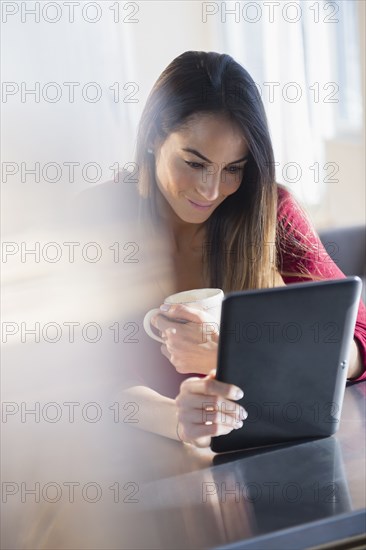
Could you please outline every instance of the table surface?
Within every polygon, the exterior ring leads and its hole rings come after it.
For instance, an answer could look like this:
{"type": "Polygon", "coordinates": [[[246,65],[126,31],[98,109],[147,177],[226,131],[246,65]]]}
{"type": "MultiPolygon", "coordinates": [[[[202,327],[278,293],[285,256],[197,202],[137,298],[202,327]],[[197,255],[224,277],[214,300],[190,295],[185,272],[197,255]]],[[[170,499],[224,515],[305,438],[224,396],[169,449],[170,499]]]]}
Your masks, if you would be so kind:
{"type": "Polygon", "coordinates": [[[276,448],[216,455],[208,449],[200,449],[142,431],[125,422],[84,423],[81,430],[77,422],[43,426],[7,422],[3,434],[13,451],[3,465],[3,481],[17,482],[18,494],[8,496],[2,514],[4,524],[2,548],[86,549],[197,548],[213,548],[229,546],[241,541],[238,548],[305,548],[328,540],[363,533],[365,521],[365,411],[366,383],[358,383],[346,388],[341,424],[336,436],[276,448]],[[37,480],[40,484],[40,497],[36,503],[34,496],[20,492],[22,479],[31,489],[37,480]],[[27,447],[27,454],[14,450],[15,440],[27,447]],[[57,484],[63,490],[57,501],[57,484]],[[76,483],[71,499],[70,485],[76,483]]]}
{"type": "Polygon", "coordinates": [[[132,548],[171,548],[236,547],[235,543],[241,541],[237,548],[282,548],[304,548],[365,532],[365,408],[366,384],[360,383],[346,388],[340,430],[332,437],[267,449],[214,455],[208,450],[198,450],[154,437],[150,434],[145,434],[146,456],[145,478],[140,481],[135,513],[138,520],[131,521],[127,544],[132,548]]]}

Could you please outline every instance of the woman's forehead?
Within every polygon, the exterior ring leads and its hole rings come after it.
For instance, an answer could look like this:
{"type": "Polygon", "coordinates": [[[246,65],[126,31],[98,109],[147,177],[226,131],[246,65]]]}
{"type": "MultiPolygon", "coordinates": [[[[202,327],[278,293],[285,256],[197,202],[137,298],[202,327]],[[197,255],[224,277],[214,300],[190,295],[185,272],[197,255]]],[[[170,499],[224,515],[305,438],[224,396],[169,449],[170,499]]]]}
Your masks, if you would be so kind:
{"type": "Polygon", "coordinates": [[[228,125],[239,129],[239,125],[233,121],[229,115],[225,113],[217,112],[219,113],[209,112],[198,112],[194,113],[185,119],[179,128],[183,131],[186,130],[191,130],[198,126],[205,126],[209,124],[225,125],[226,126],[228,125]]]}
{"type": "Polygon", "coordinates": [[[227,117],[222,115],[214,114],[207,115],[203,114],[196,117],[169,135],[171,145],[182,145],[191,147],[207,144],[207,145],[219,143],[221,147],[234,147],[245,151],[247,147],[247,143],[244,136],[241,128],[227,117]]]}

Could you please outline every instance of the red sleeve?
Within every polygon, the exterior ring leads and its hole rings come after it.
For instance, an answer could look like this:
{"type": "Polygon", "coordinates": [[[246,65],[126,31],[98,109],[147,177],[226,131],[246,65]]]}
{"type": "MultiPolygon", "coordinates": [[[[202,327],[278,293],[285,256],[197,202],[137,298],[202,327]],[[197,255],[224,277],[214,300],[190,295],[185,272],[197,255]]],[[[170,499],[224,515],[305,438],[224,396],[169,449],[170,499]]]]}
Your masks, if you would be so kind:
{"type": "MultiPolygon", "coordinates": [[[[285,283],[289,284],[304,281],[324,279],[336,279],[345,278],[344,274],[337,266],[327,253],[308,216],[288,190],[279,185],[278,190],[278,213],[277,218],[278,236],[279,269],[285,283]],[[309,276],[304,275],[307,271],[309,276]]],[[[360,301],[354,334],[361,356],[363,368],[363,373],[355,380],[359,381],[366,379],[366,309],[364,303],[360,301]]]]}

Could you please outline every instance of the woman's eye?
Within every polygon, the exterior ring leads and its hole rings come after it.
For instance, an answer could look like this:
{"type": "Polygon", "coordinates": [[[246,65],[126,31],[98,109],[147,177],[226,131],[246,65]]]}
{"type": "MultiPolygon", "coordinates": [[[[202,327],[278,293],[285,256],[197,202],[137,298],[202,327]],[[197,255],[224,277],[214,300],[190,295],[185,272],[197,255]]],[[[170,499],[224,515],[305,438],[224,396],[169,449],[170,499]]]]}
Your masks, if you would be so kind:
{"type": "Polygon", "coordinates": [[[238,172],[243,169],[243,166],[230,166],[227,170],[229,171],[227,172],[234,174],[238,172]]]}
{"type": "MultiPolygon", "coordinates": [[[[227,168],[224,169],[231,174],[236,174],[243,170],[244,166],[231,166],[227,168]]],[[[185,161],[187,165],[194,169],[203,169],[205,166],[202,164],[197,162],[191,161],[185,161]]]]}
{"type": "Polygon", "coordinates": [[[187,165],[194,169],[203,168],[203,165],[199,163],[195,162],[185,161],[187,165]]]}

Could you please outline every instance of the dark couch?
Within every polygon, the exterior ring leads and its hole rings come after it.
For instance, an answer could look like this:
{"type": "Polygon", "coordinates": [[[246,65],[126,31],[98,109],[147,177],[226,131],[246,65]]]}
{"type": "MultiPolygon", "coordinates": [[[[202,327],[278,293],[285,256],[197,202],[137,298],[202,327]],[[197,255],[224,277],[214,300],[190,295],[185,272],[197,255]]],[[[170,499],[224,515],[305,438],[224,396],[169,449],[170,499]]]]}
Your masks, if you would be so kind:
{"type": "Polygon", "coordinates": [[[362,279],[363,283],[362,299],[365,301],[366,295],[366,226],[363,225],[359,226],[354,226],[330,229],[319,231],[320,238],[328,253],[345,275],[357,275],[362,279]]]}

